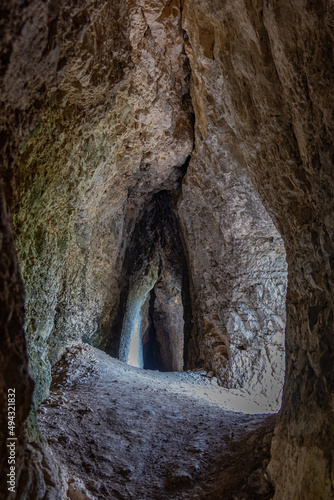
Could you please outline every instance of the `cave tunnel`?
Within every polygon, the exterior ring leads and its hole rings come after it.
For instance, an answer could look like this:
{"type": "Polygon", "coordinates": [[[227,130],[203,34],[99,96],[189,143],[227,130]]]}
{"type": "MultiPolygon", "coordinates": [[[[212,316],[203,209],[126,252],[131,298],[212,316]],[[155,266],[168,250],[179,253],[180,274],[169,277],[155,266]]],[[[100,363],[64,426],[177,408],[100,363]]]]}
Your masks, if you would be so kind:
{"type": "Polygon", "coordinates": [[[1,9],[0,220],[0,443],[1,497],[7,494],[7,475],[15,476],[12,487],[18,500],[117,499],[195,499],[328,500],[334,498],[333,448],[334,281],[333,70],[333,1],[317,1],[152,0],[40,1],[3,0],[1,9]],[[281,395],[286,344],[286,367],[282,408],[277,415],[259,415],[259,407],[226,409],[238,390],[272,398],[281,395]],[[15,391],[16,463],[11,468],[8,459],[8,394],[15,391]],[[174,187],[188,155],[192,156],[178,197],[174,187]],[[191,392],[194,386],[216,396],[199,401],[191,392]],[[214,373],[224,382],[224,390],[214,384],[214,373]],[[222,408],[215,402],[227,390],[222,408]]]}
{"type": "Polygon", "coordinates": [[[123,361],[140,368],[164,371],[183,371],[185,362],[185,338],[189,329],[191,313],[187,264],[178,222],[173,211],[173,203],[175,203],[175,194],[164,190],[154,194],[148,202],[134,228],[124,260],[122,281],[124,285],[121,295],[119,311],[111,331],[111,341],[107,346],[106,351],[123,361]],[[112,347],[116,342],[119,346],[117,354],[112,347]]]}

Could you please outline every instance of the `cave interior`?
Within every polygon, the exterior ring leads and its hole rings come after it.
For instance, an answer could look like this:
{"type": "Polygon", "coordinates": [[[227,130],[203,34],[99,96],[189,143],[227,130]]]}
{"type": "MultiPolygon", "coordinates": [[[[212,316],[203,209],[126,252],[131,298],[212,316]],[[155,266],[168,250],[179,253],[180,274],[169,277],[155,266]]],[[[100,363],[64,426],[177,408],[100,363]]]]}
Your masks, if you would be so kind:
{"type": "Polygon", "coordinates": [[[333,173],[334,101],[334,8],[332,0],[274,0],[86,0],[79,2],[3,0],[0,19],[0,382],[1,498],[26,500],[179,499],[329,500],[334,498],[334,177],[333,173]]]}

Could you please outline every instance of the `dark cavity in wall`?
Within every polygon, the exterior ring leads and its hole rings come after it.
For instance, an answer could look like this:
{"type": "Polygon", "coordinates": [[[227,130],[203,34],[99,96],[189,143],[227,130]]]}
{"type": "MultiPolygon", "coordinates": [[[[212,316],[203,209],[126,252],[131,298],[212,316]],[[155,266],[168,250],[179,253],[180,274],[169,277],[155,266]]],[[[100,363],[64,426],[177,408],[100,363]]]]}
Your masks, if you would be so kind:
{"type": "Polygon", "coordinates": [[[143,368],[146,369],[164,371],[165,367],[162,359],[160,345],[157,340],[157,338],[154,323],[154,313],[155,297],[156,299],[154,288],[153,288],[150,295],[149,314],[149,325],[143,337],[142,344],[143,342],[143,368]]]}
{"type": "Polygon", "coordinates": [[[190,298],[188,268],[179,226],[174,209],[179,190],[171,192],[164,190],[153,195],[147,204],[140,219],[136,223],[126,251],[123,265],[122,282],[119,310],[111,330],[110,338],[106,348],[107,353],[122,360],[143,368],[165,371],[183,371],[187,355],[187,332],[191,323],[191,302],[190,298]],[[133,336],[137,334],[137,341],[133,336]],[[136,360],[132,359],[135,353],[136,360]]]}

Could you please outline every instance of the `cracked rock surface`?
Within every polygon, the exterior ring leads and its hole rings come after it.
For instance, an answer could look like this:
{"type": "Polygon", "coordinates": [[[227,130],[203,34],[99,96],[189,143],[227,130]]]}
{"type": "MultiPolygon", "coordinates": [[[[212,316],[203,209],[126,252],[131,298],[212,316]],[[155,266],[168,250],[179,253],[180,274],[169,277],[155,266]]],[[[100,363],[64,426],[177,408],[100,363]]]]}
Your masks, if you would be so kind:
{"type": "MultiPolygon", "coordinates": [[[[39,122],[21,142],[21,154],[16,177],[17,207],[15,221],[19,256],[26,289],[26,327],[30,360],[30,372],[36,383],[34,397],[37,402],[47,395],[50,379],[50,368],[62,346],[76,339],[84,339],[95,345],[105,347],[120,303],[121,271],[125,253],[135,225],[156,191],[176,189],[182,176],[182,169],[193,147],[192,107],[189,98],[189,82],[190,72],[185,53],[179,1],[166,3],[159,1],[148,2],[88,2],[81,6],[58,6],[53,14],[41,11],[41,23],[55,15],[57,29],[53,34],[54,57],[58,53],[58,69],[52,90],[48,87],[49,98],[39,122]]],[[[16,87],[9,87],[5,77],[4,90],[8,119],[19,104],[15,99],[16,87]]],[[[19,37],[14,44],[14,51],[23,51],[26,41],[19,37]]],[[[26,35],[36,44],[34,26],[26,35]]],[[[41,72],[47,72],[40,57],[41,72]]],[[[19,69],[14,65],[7,77],[19,69]]],[[[24,86],[20,79],[16,85],[24,86]]]]}

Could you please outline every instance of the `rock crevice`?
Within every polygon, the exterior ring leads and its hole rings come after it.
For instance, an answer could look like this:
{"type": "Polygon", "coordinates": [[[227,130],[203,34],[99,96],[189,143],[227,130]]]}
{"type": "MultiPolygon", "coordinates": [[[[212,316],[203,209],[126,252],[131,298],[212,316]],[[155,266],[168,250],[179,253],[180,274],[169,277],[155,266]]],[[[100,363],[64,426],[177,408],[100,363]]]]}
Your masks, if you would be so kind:
{"type": "MultiPolygon", "coordinates": [[[[111,331],[111,335],[106,350],[111,354],[127,362],[132,348],[137,357],[139,351],[140,360],[129,364],[144,367],[144,351],[150,357],[147,351],[149,345],[154,346],[160,363],[164,370],[182,370],[184,362],[184,299],[189,290],[187,263],[180,234],[180,229],[173,209],[179,192],[160,191],[151,197],[141,217],[134,228],[126,251],[120,280],[122,284],[119,311],[111,331]]],[[[189,297],[185,307],[191,302],[189,297]]]]}

